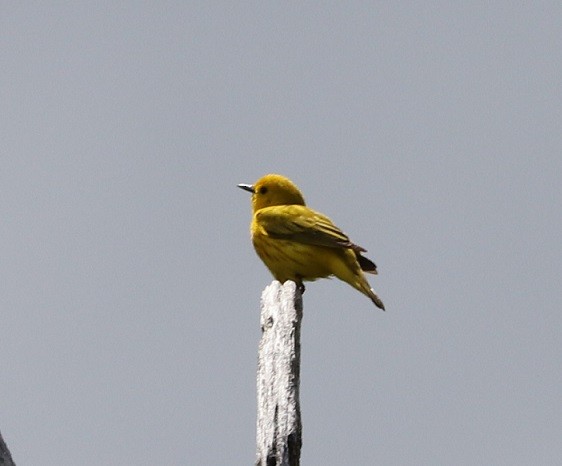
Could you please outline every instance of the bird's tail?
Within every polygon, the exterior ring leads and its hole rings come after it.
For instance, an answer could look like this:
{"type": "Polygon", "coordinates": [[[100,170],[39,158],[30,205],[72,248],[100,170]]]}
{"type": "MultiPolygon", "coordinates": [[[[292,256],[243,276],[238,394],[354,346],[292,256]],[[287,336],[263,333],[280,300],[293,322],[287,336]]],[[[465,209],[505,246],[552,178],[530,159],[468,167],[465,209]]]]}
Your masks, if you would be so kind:
{"type": "Polygon", "coordinates": [[[351,283],[353,286],[365,295],[369,297],[376,306],[384,311],[385,307],[382,301],[374,290],[370,285],[362,273],[361,275],[356,281],[351,283]]]}
{"type": "Polygon", "coordinates": [[[376,293],[371,287],[365,294],[371,299],[376,306],[384,311],[385,307],[382,301],[376,293]]]}
{"type": "Polygon", "coordinates": [[[340,279],[346,282],[359,291],[370,298],[376,306],[383,310],[386,310],[382,301],[371,287],[363,273],[362,270],[367,271],[372,273],[376,273],[376,267],[374,263],[368,259],[354,251],[342,257],[344,258],[339,257],[337,261],[334,261],[334,265],[332,269],[333,274],[340,279]]]}

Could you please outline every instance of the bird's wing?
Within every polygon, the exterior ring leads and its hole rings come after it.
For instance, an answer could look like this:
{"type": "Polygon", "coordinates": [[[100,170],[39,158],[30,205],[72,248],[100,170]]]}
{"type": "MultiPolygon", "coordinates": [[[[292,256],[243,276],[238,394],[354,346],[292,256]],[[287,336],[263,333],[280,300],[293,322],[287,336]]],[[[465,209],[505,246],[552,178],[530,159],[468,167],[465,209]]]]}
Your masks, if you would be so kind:
{"type": "Polygon", "coordinates": [[[363,248],[351,242],[346,234],[333,224],[329,218],[304,206],[296,205],[274,206],[261,209],[255,214],[257,222],[270,237],[278,239],[284,239],[307,244],[337,248],[348,248],[358,253],[367,251],[363,248]]]}

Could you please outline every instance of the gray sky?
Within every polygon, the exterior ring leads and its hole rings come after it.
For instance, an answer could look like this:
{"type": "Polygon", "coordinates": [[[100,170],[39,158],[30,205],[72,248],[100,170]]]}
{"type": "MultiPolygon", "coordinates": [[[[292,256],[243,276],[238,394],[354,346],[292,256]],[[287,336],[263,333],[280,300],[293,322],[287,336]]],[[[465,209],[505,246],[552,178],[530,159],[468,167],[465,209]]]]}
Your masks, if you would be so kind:
{"type": "Polygon", "coordinates": [[[562,213],[562,8],[559,2],[463,2],[244,3],[222,2],[4,2],[0,8],[1,89],[0,194],[1,237],[0,429],[18,465],[253,465],[255,450],[255,376],[259,329],[259,297],[272,278],[255,254],[249,241],[250,197],[235,186],[274,171],[290,177],[300,186],[310,206],[330,216],[378,264],[380,276],[369,279],[387,306],[386,314],[345,283],[325,280],[308,285],[304,300],[301,397],[303,424],[303,465],[554,464],[562,463],[561,341],[562,213]]]}

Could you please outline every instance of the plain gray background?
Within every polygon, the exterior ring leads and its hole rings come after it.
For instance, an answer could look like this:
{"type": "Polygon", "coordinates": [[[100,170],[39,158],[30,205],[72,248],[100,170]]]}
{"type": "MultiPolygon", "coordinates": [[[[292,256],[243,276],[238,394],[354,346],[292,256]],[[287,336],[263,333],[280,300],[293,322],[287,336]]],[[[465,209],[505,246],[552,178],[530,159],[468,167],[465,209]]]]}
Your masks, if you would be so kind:
{"type": "Polygon", "coordinates": [[[250,246],[250,196],[235,186],[274,171],[291,177],[302,190],[309,205],[328,215],[375,259],[381,275],[369,279],[386,304],[386,314],[346,284],[331,279],[309,284],[305,295],[302,346],[303,465],[553,465],[562,463],[561,231],[562,227],[562,8],[559,2],[336,2],[3,2],[1,8],[0,273],[0,430],[20,465],[253,465],[255,450],[255,375],[259,328],[259,298],[271,277],[250,246]]]}

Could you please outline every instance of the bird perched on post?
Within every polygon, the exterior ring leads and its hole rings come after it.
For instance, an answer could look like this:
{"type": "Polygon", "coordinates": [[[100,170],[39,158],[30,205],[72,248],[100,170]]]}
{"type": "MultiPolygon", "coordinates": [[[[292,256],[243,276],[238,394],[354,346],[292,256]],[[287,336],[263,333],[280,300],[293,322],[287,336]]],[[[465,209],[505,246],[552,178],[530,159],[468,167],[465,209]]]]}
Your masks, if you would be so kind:
{"type": "Polygon", "coordinates": [[[363,272],[377,274],[376,264],[361,254],[367,251],[350,241],[347,235],[334,225],[328,217],[307,207],[300,191],[294,183],[286,177],[276,174],[270,174],[261,178],[253,185],[241,184],[237,186],[252,193],[252,204],[253,216],[251,224],[252,242],[257,253],[276,279],[282,283],[288,280],[295,281],[302,293],[304,289],[303,281],[310,281],[331,276],[336,276],[369,297],[378,308],[385,309],[382,301],[368,283],[363,272]]]}

